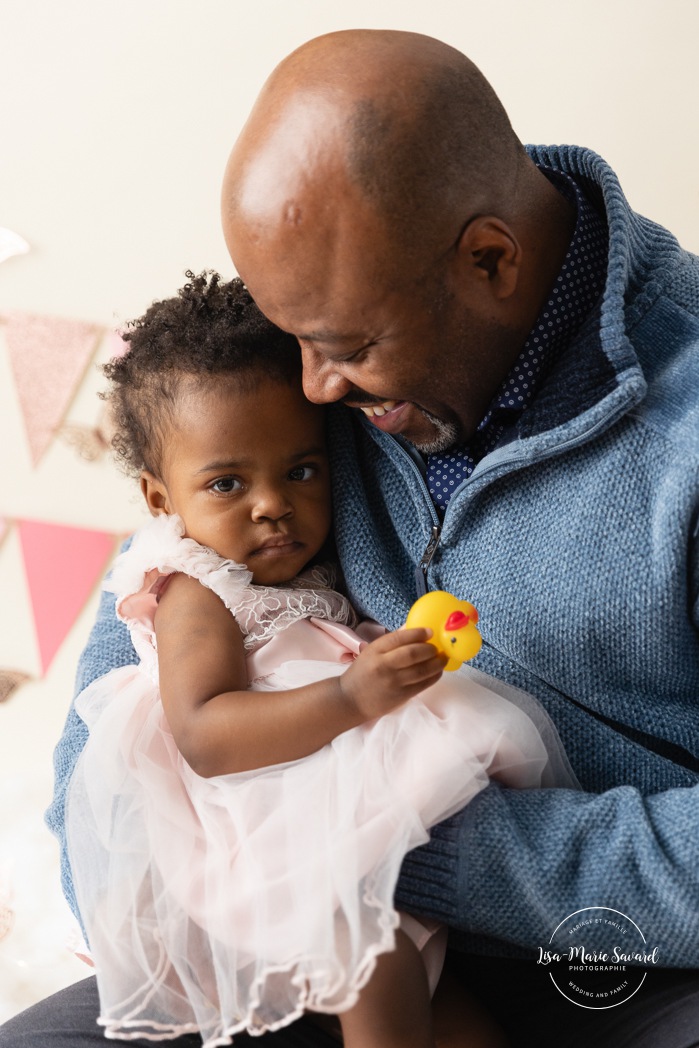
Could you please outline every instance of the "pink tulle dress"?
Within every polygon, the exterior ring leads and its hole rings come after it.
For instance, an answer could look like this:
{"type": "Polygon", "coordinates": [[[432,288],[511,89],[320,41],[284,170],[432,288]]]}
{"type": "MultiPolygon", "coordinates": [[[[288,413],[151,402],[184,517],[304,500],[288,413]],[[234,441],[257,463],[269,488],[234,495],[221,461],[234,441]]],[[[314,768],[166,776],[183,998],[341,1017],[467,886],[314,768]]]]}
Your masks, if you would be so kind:
{"type": "MultiPolygon", "coordinates": [[[[251,771],[204,779],[193,772],[177,750],[160,701],[153,620],[159,592],[171,573],[184,572],[215,592],[234,615],[243,635],[251,690],[283,690],[342,673],[365,644],[347,599],[333,589],[331,571],[319,567],[277,589],[253,585],[249,571],[184,537],[179,517],[159,516],[143,528],[117,561],[107,586],[116,593],[118,614],[128,625],[141,663],[111,671],[80,694],[75,706],[89,729],[89,738],[72,779],[66,815],[69,849],[79,904],[96,968],[103,1025],[108,1038],[163,1040],[198,1031],[207,1047],[229,1043],[236,1032],[259,1034],[279,1028],[309,1010],[333,1013],[350,1008],[371,974],[378,955],[392,949],[399,919],[392,900],[403,855],[428,839],[428,828],[464,806],[494,776],[516,787],[574,784],[551,724],[534,701],[513,692],[514,702],[483,685],[490,679],[469,671],[444,674],[439,683],[388,715],[344,733],[309,757],[251,771]]],[[[422,926],[408,921],[409,934],[422,926]]]]}

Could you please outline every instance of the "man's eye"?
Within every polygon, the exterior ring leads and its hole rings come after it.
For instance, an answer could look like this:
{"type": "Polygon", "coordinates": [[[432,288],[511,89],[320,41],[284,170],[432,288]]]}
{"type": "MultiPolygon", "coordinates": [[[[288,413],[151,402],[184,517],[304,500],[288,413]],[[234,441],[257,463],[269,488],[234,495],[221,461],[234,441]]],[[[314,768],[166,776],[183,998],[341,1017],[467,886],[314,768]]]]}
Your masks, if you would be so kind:
{"type": "Polygon", "coordinates": [[[315,466],[306,465],[302,466],[297,466],[289,472],[289,479],[296,481],[306,481],[312,478],[317,473],[317,469],[315,466]]]}
{"type": "Polygon", "coordinates": [[[357,363],[362,361],[367,351],[375,345],[375,341],[369,341],[352,352],[341,358],[339,358],[338,362],[343,363],[357,363]]]}
{"type": "Polygon", "coordinates": [[[242,485],[238,479],[232,476],[220,477],[210,485],[210,489],[219,494],[228,494],[241,489],[242,485]]]}

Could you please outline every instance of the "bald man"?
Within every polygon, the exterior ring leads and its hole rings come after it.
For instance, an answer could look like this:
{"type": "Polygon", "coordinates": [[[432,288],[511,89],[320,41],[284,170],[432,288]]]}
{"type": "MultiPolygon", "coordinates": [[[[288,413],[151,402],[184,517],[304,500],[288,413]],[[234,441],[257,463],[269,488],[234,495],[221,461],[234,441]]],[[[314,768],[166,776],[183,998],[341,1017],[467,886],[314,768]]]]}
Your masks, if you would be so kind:
{"type": "MultiPolygon", "coordinates": [[[[419,591],[446,588],[479,606],[485,642],[476,666],[535,695],[553,717],[583,789],[516,791],[493,784],[405,861],[396,900],[403,909],[437,918],[451,927],[450,976],[480,997],[514,1045],[688,1048],[699,1043],[699,637],[699,264],[668,232],[631,211],[611,169],[594,153],[582,148],[522,148],[491,86],[463,55],[437,40],[407,33],[353,31],[317,38],[289,56],[269,78],[230,157],[223,188],[223,227],[233,261],[264,312],[301,343],[306,395],[330,406],[338,548],[350,595],[360,611],[395,629],[419,591]],[[551,956],[577,946],[573,968],[551,956]],[[604,964],[619,953],[635,956],[622,968],[604,964]]],[[[97,991],[90,980],[25,1013],[0,1031],[0,1048],[96,1044],[97,991]]],[[[134,657],[106,599],[81,666],[80,684],[134,657]]],[[[49,820],[62,843],[64,793],[85,732],[72,711],[56,755],[57,789],[49,820]]],[[[271,1046],[331,1045],[332,1036],[305,1021],[262,1040],[271,1046]]],[[[74,906],[68,864],[63,883],[74,906]]]]}

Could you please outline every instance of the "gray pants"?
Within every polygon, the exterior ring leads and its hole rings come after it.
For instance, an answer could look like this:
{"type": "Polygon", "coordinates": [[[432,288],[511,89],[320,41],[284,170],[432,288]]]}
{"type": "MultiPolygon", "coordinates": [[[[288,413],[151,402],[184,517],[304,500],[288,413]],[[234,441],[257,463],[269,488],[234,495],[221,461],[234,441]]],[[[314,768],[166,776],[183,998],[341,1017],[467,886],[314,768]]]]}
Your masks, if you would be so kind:
{"type": "MultiPolygon", "coordinates": [[[[615,1009],[600,1012],[580,1008],[561,997],[533,963],[472,958],[450,953],[450,965],[502,1025],[513,1048],[588,1048],[592,1044],[597,1048],[699,1048],[699,971],[651,971],[637,996],[615,1009]]],[[[105,1044],[102,1029],[97,1026],[98,996],[94,977],[68,987],[10,1020],[0,1030],[0,1048],[96,1048],[105,1044]]],[[[302,1020],[276,1033],[253,1039],[242,1035],[235,1037],[236,1048],[337,1048],[338,1041],[310,1022],[302,1020]]],[[[177,1048],[196,1048],[202,1043],[197,1035],[187,1035],[162,1043],[177,1048]]],[[[135,1048],[153,1048],[153,1041],[137,1040],[127,1042],[135,1048]]]]}
{"type": "MultiPolygon", "coordinates": [[[[105,1048],[107,1043],[102,1028],[95,1023],[100,1008],[95,977],[77,983],[57,993],[10,1020],[0,1028],[0,1048],[105,1048]]],[[[338,1048],[338,1042],[323,1031],[302,1020],[277,1033],[254,1039],[241,1035],[235,1036],[235,1048],[253,1046],[275,1048],[338,1048]]],[[[198,1035],[185,1035],[178,1038],[157,1043],[172,1048],[200,1048],[202,1042],[198,1035]]],[[[110,1040],[110,1044],[126,1043],[137,1048],[155,1048],[156,1042],[138,1039],[126,1042],[110,1040]]]]}

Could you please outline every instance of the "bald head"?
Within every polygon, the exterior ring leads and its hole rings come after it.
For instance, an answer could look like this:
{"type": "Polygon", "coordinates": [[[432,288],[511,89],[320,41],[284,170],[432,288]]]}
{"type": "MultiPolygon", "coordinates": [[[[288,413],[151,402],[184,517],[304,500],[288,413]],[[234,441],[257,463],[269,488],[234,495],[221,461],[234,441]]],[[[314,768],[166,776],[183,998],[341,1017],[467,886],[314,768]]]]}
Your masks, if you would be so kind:
{"type": "Polygon", "coordinates": [[[473,431],[512,363],[562,262],[572,230],[569,205],[530,161],[490,85],[464,55],[435,39],[411,33],[361,30],[330,34],[311,41],[286,58],[270,76],[230,156],[223,187],[223,230],[235,266],[265,315],[297,337],[302,347],[305,393],[318,402],[342,401],[352,407],[378,403],[382,428],[401,434],[423,449],[443,446],[473,431]]]}
{"type": "MultiPolygon", "coordinates": [[[[472,212],[503,206],[512,194],[521,165],[528,161],[497,96],[475,65],[461,53],[433,38],[407,33],[361,33],[362,48],[357,70],[368,60],[364,76],[353,77],[353,88],[345,98],[345,158],[347,175],[388,221],[399,225],[424,227],[438,216],[462,215],[466,200],[472,212]]],[[[345,34],[338,34],[324,41],[344,42],[345,34]]]]}
{"type": "Polygon", "coordinates": [[[345,200],[354,208],[359,197],[405,246],[429,230],[438,237],[440,228],[477,211],[511,208],[520,173],[529,163],[496,94],[474,64],[457,50],[433,38],[407,32],[355,30],[320,36],[297,49],[276,68],[266,83],[230,159],[224,183],[223,202],[224,225],[235,262],[237,223],[277,220],[297,227],[309,213],[309,192],[318,187],[328,209],[345,200]]]}

